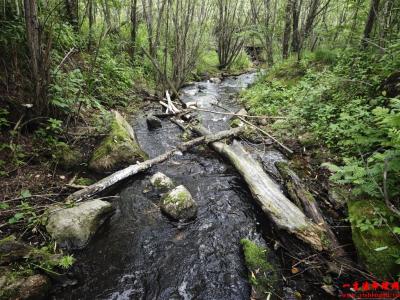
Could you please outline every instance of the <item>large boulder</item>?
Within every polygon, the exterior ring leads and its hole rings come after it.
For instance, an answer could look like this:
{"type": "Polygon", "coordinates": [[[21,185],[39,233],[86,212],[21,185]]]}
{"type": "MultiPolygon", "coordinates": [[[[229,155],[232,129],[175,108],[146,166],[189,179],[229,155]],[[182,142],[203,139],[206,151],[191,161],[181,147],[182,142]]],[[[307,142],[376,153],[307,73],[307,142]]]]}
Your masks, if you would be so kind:
{"type": "Polygon", "coordinates": [[[46,228],[51,237],[62,247],[73,249],[79,249],[85,247],[98,228],[109,218],[114,210],[111,204],[107,202],[96,199],[81,203],[71,208],[57,208],[52,210],[49,215],[46,228]]]}
{"type": "Polygon", "coordinates": [[[166,190],[171,189],[175,186],[173,182],[169,177],[164,174],[160,172],[155,173],[150,179],[150,182],[154,188],[158,189],[162,189],[166,190]]]}
{"type": "Polygon", "coordinates": [[[351,224],[352,236],[359,260],[365,266],[368,271],[372,273],[377,277],[383,279],[392,278],[396,278],[400,272],[400,265],[396,262],[400,256],[400,245],[396,236],[392,231],[392,227],[399,227],[400,223],[396,216],[388,209],[382,201],[362,200],[353,200],[348,202],[348,207],[349,219],[351,224]]]}
{"type": "Polygon", "coordinates": [[[168,193],[163,196],[161,200],[161,210],[166,214],[172,218],[176,220],[187,220],[191,219],[195,217],[197,212],[197,204],[193,199],[189,191],[182,185],[175,188],[168,193]]]}
{"type": "Polygon", "coordinates": [[[111,121],[110,132],[103,140],[99,146],[95,150],[90,161],[89,166],[93,171],[100,173],[115,170],[127,164],[134,163],[138,160],[146,160],[148,157],[146,153],[139,148],[133,129],[129,124],[117,111],[113,111],[113,120],[111,121]]]}

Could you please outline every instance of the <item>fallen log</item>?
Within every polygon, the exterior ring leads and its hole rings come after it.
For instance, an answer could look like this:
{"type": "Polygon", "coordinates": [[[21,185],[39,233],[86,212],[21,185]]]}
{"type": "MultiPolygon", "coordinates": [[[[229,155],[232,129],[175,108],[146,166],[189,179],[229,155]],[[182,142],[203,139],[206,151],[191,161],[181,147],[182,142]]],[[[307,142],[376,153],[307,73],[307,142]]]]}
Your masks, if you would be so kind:
{"type": "Polygon", "coordinates": [[[275,162],[275,165],[279,171],[284,181],[284,184],[291,199],[302,208],[307,217],[311,218],[313,221],[324,228],[326,232],[329,239],[329,246],[331,254],[337,257],[345,257],[346,255],[345,251],[342,248],[335,235],[326,221],[320,208],[319,207],[317,202],[314,197],[305,186],[304,184],[295,172],[289,167],[288,163],[283,161],[275,162]]]}
{"type": "MultiPolygon", "coordinates": [[[[239,142],[235,141],[231,146],[220,142],[214,142],[210,144],[214,150],[229,160],[241,175],[247,184],[255,200],[261,207],[265,214],[269,216],[279,229],[286,230],[319,251],[327,249],[326,240],[326,233],[324,228],[315,223],[304,215],[300,209],[283,195],[278,186],[264,171],[258,162],[241,146],[239,142]]],[[[199,134],[204,135],[208,135],[209,131],[203,127],[197,127],[192,129],[199,134]]]]}
{"type": "MultiPolygon", "coordinates": [[[[293,151],[283,144],[270,134],[264,130],[248,121],[242,117],[241,116],[237,116],[237,118],[241,120],[241,121],[259,131],[268,137],[274,142],[278,145],[284,150],[290,154],[293,154],[293,151]]],[[[221,108],[229,112],[231,111],[222,106],[218,105],[216,105],[216,106],[221,108]]]]}
{"type": "Polygon", "coordinates": [[[180,144],[171,150],[164,153],[154,158],[129,166],[126,168],[118,171],[85,188],[74,193],[67,197],[66,201],[73,201],[77,202],[88,199],[100,193],[127,178],[144,171],[150,168],[154,165],[165,161],[179,151],[184,152],[195,146],[205,143],[207,144],[213,142],[229,137],[238,135],[242,129],[239,128],[223,131],[213,134],[206,135],[180,144]]]}

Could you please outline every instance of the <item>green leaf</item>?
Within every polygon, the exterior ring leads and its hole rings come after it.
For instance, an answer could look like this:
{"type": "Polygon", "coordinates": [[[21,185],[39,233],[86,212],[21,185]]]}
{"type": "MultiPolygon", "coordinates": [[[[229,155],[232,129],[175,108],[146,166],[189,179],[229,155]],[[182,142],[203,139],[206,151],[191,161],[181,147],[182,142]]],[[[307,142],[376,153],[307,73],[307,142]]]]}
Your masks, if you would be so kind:
{"type": "Polygon", "coordinates": [[[375,249],[373,249],[377,252],[383,251],[389,248],[387,247],[389,246],[382,246],[384,247],[379,247],[375,249]]]}
{"type": "Polygon", "coordinates": [[[18,222],[20,220],[24,218],[24,214],[22,213],[16,213],[13,217],[8,220],[9,225],[10,224],[14,224],[18,222]]]}
{"type": "Polygon", "coordinates": [[[71,267],[75,261],[75,258],[71,255],[65,255],[67,256],[63,256],[59,261],[58,265],[64,269],[67,269],[71,267]]]}
{"type": "Polygon", "coordinates": [[[394,227],[393,229],[393,233],[398,234],[400,234],[400,227],[394,227]]]}
{"type": "Polygon", "coordinates": [[[5,209],[9,208],[9,207],[8,203],[0,203],[0,209],[5,209]]]}
{"type": "Polygon", "coordinates": [[[26,190],[22,190],[20,194],[22,198],[28,198],[32,196],[29,190],[25,189],[26,190]]]}

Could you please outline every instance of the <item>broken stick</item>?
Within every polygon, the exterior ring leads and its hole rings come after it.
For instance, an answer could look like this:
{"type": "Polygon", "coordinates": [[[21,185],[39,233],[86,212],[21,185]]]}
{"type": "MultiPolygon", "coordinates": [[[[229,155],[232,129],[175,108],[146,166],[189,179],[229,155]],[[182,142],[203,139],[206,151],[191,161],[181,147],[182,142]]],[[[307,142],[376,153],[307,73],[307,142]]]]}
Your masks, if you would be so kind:
{"type": "MultiPolygon", "coordinates": [[[[283,194],[276,183],[266,174],[258,162],[251,157],[250,153],[246,152],[239,142],[235,141],[231,146],[220,142],[215,142],[211,143],[211,147],[217,152],[229,160],[239,173],[240,173],[247,184],[255,200],[261,207],[263,211],[272,221],[277,227],[295,235],[296,237],[310,245],[315,249],[319,251],[327,249],[325,242],[326,232],[324,228],[315,223],[304,215],[304,213],[283,194]]],[[[192,129],[199,134],[204,135],[208,135],[209,131],[203,127],[196,127],[192,129]]]]}
{"type": "Polygon", "coordinates": [[[171,150],[164,153],[154,158],[129,166],[126,168],[118,171],[85,188],[74,193],[67,197],[67,201],[75,201],[77,202],[88,199],[99,194],[100,193],[127,178],[144,171],[150,168],[154,165],[165,161],[179,151],[184,152],[195,146],[205,143],[207,144],[213,142],[229,137],[238,135],[242,129],[240,128],[234,128],[234,129],[223,131],[213,134],[206,135],[180,144],[171,150]]]}

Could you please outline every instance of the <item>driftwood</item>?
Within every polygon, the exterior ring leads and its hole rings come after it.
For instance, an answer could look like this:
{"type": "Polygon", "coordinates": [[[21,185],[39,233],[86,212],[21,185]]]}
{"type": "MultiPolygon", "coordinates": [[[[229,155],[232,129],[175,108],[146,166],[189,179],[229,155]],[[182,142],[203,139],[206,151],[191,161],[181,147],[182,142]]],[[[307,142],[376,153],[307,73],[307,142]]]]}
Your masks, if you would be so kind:
{"type": "Polygon", "coordinates": [[[171,150],[166,152],[163,154],[151,159],[129,166],[126,168],[116,172],[89,186],[70,195],[67,199],[67,201],[80,201],[88,199],[100,193],[127,178],[144,171],[150,168],[154,165],[165,161],[179,151],[184,152],[195,146],[205,143],[207,144],[213,142],[239,134],[242,128],[236,128],[230,130],[222,131],[197,138],[180,144],[171,150]]]}
{"type": "MultiPolygon", "coordinates": [[[[326,235],[325,229],[306,217],[300,209],[283,195],[278,186],[264,171],[258,162],[252,158],[250,154],[246,152],[239,142],[235,141],[231,146],[220,142],[215,142],[211,143],[211,147],[217,152],[229,160],[245,180],[256,202],[260,205],[262,209],[279,228],[289,232],[310,245],[315,249],[320,251],[326,249],[325,239],[326,235]]],[[[202,135],[208,135],[209,131],[202,127],[195,127],[194,131],[202,135]]]]}
{"type": "Polygon", "coordinates": [[[321,211],[315,199],[295,172],[288,166],[287,162],[280,161],[275,163],[275,165],[279,171],[284,181],[285,186],[290,197],[298,206],[303,208],[304,213],[316,223],[324,228],[327,234],[327,238],[329,238],[329,246],[331,254],[337,257],[345,257],[346,254],[340,245],[335,235],[331,229],[329,225],[325,220],[321,211]]]}
{"type": "MultiPolygon", "coordinates": [[[[290,154],[293,154],[293,151],[283,144],[270,134],[265,131],[257,126],[248,121],[242,117],[241,116],[237,116],[241,121],[250,126],[254,128],[262,133],[268,137],[277,144],[283,149],[290,154]]],[[[217,105],[217,107],[219,107],[229,112],[231,112],[226,108],[222,106],[218,105],[217,105]]]]}
{"type": "Polygon", "coordinates": [[[225,115],[250,118],[259,119],[286,119],[286,117],[282,117],[278,116],[277,117],[273,116],[266,116],[264,115],[260,116],[248,115],[236,113],[226,112],[215,111],[206,109],[198,108],[193,106],[189,106],[189,108],[194,110],[196,111],[209,112],[209,113],[225,115]]]}

